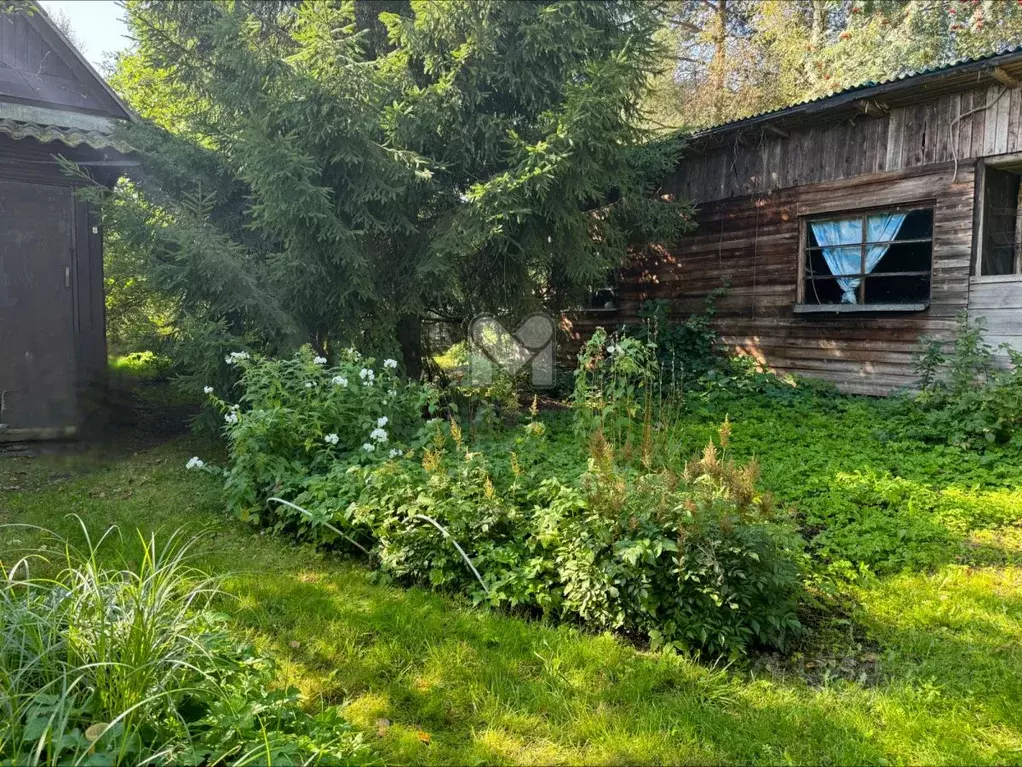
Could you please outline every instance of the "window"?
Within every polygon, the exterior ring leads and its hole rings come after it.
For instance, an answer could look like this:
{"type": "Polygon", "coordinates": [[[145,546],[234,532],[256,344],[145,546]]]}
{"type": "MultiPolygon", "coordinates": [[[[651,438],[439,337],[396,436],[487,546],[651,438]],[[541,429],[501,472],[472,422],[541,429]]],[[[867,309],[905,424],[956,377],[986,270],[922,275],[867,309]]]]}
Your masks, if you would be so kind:
{"type": "Polygon", "coordinates": [[[884,210],[875,210],[804,221],[804,249],[800,308],[804,311],[834,311],[921,310],[929,303],[932,256],[933,208],[904,207],[884,210]]]}
{"type": "Polygon", "coordinates": [[[595,290],[590,296],[589,305],[589,310],[615,311],[618,307],[616,290],[612,287],[606,287],[595,290]]]}
{"type": "Polygon", "coordinates": [[[980,230],[977,240],[979,247],[977,274],[983,276],[1002,276],[1022,273],[1022,230],[1019,203],[1021,174],[1016,170],[988,166],[984,167],[980,192],[982,196],[980,230]]]}

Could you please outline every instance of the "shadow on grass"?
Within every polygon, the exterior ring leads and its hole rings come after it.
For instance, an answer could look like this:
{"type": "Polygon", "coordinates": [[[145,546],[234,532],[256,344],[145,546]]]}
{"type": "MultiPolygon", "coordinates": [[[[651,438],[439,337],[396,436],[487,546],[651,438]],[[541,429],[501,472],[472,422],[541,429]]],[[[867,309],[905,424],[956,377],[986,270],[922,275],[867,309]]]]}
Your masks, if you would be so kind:
{"type": "MultiPolygon", "coordinates": [[[[235,623],[279,656],[281,679],[328,703],[343,703],[348,716],[365,731],[387,762],[446,764],[495,763],[768,763],[985,762],[1016,761],[1022,745],[1017,699],[1022,698],[1021,616],[1018,570],[945,567],[933,574],[912,574],[872,580],[856,589],[861,622],[878,645],[880,676],[870,687],[837,678],[809,686],[801,679],[740,667],[724,668],[678,656],[643,653],[616,637],[515,619],[420,590],[375,585],[362,567],[247,530],[224,514],[217,480],[182,470],[192,445],[177,443],[135,455],[102,472],[47,482],[0,495],[0,521],[33,522],[73,533],[67,512],[79,513],[94,529],[119,523],[128,538],[135,528],[168,532],[184,524],[202,533],[202,567],[230,575],[228,586],[240,599],[225,606],[235,623]]],[[[10,548],[10,536],[0,531],[0,547],[10,548]]],[[[36,468],[42,477],[50,465],[45,459],[36,468]]],[[[0,479],[9,466],[0,460],[0,479]]]]}
{"type": "MultiPolygon", "coordinates": [[[[885,760],[984,762],[1005,754],[994,742],[982,743],[964,734],[981,711],[985,728],[1016,727],[1019,716],[1001,704],[1015,674],[995,662],[998,690],[966,689],[958,684],[977,671],[982,651],[947,636],[932,670],[960,666],[947,690],[962,698],[942,700],[929,678],[911,672],[921,661],[911,649],[914,639],[890,628],[883,636],[902,657],[892,658],[882,681],[871,689],[840,680],[813,690],[798,679],[780,679],[698,663],[681,656],[640,653],[617,638],[522,621],[479,610],[416,589],[396,590],[371,585],[356,567],[342,567],[336,572],[313,571],[239,580],[246,597],[237,620],[269,640],[287,660],[286,672],[309,692],[332,702],[347,702],[349,715],[360,727],[379,731],[378,744],[388,761],[444,763],[503,762],[835,762],[874,763],[885,760]],[[421,730],[431,736],[427,747],[416,737],[421,730]]],[[[992,644],[1011,637],[989,634],[992,644]]]]}

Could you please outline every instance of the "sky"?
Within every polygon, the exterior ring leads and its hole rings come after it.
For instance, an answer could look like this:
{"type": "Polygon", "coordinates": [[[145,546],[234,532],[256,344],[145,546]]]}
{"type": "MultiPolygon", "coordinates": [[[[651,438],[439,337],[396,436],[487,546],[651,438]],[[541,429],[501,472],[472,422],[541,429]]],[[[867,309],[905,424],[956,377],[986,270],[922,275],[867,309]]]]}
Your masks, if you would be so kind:
{"type": "Polygon", "coordinates": [[[83,53],[93,66],[104,73],[103,65],[107,53],[111,53],[127,48],[130,42],[127,38],[128,30],[124,20],[124,9],[112,0],[41,0],[41,4],[52,17],[56,17],[61,11],[69,18],[72,28],[84,45],[83,53]]]}

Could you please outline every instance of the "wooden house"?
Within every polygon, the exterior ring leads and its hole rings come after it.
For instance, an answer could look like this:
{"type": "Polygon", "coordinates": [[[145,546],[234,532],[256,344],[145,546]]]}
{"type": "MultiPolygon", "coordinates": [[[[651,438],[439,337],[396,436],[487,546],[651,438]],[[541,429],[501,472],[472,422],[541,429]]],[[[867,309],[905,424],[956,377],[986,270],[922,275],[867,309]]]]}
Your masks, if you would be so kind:
{"type": "Polygon", "coordinates": [[[699,310],[707,293],[727,283],[715,318],[723,340],[739,353],[753,356],[767,369],[828,379],[849,392],[880,394],[914,383],[912,355],[921,335],[952,339],[958,313],[986,319],[990,343],[1008,342],[1022,349],[1022,88],[1022,48],[884,82],[863,85],[835,95],[713,128],[694,136],[684,158],[662,191],[697,203],[697,229],[674,246],[652,247],[619,275],[611,308],[581,312],[569,318],[572,333],[580,339],[597,327],[635,323],[643,301],[666,298],[676,318],[699,310]]]}
{"type": "Polygon", "coordinates": [[[87,418],[91,392],[101,385],[106,364],[102,260],[102,235],[99,216],[74,194],[82,180],[64,173],[57,160],[61,156],[78,164],[101,183],[113,183],[127,161],[110,134],[117,121],[132,119],[126,106],[35,3],[13,7],[0,2],[0,441],[74,435],[87,418]]]}

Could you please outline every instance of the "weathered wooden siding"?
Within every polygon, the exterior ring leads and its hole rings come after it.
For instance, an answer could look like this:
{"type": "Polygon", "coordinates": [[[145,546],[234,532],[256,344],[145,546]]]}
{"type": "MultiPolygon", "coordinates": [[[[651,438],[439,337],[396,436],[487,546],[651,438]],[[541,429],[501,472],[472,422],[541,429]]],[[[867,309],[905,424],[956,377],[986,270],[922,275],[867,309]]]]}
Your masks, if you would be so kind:
{"type": "MultiPolygon", "coordinates": [[[[67,332],[73,358],[69,381],[54,382],[52,386],[41,380],[25,381],[6,380],[20,375],[12,364],[0,365],[0,390],[17,391],[20,396],[33,395],[43,399],[50,396],[49,388],[67,385],[74,390],[73,418],[60,409],[54,411],[61,419],[61,428],[52,429],[50,424],[38,419],[31,428],[25,427],[11,413],[9,428],[0,430],[0,442],[43,434],[63,435],[91,415],[82,405],[96,400],[95,390],[103,386],[107,363],[106,354],[101,231],[98,212],[74,194],[79,181],[63,174],[54,158],[54,153],[84,163],[108,160],[108,153],[83,146],[74,148],[61,144],[42,144],[32,139],[15,140],[0,134],[0,185],[22,184],[29,190],[51,190],[67,198],[66,220],[47,220],[52,210],[40,208],[35,219],[29,213],[15,216],[18,220],[6,221],[0,233],[0,246],[15,247],[11,242],[31,243],[31,237],[40,235],[40,227],[67,228],[70,240],[57,256],[65,258],[70,269],[70,321],[67,332]]],[[[20,309],[14,299],[24,292],[23,278],[0,286],[0,311],[7,309],[12,318],[0,326],[0,359],[13,349],[24,351],[28,345],[41,357],[47,344],[26,344],[26,339],[33,339],[43,321],[33,320],[33,312],[44,318],[60,310],[60,306],[36,306],[30,311],[20,309]]],[[[53,253],[43,252],[39,258],[41,270],[31,278],[53,284],[58,293],[65,283],[62,273],[44,272],[42,264],[48,264],[53,253]]],[[[13,394],[7,407],[16,407],[13,394]]],[[[5,270],[0,263],[0,279],[5,270]]]]}
{"type": "Polygon", "coordinates": [[[697,152],[683,159],[668,187],[681,197],[698,202],[727,199],[792,187],[949,162],[959,162],[980,157],[1022,151],[1022,90],[997,84],[939,96],[933,100],[894,108],[880,116],[859,115],[853,119],[792,130],[787,137],[772,135],[761,127],[740,138],[737,144],[697,152]]]}
{"type": "Polygon", "coordinates": [[[80,65],[71,57],[58,52],[60,46],[40,21],[20,13],[0,13],[0,97],[11,97],[17,101],[78,109],[101,111],[111,109],[112,100],[93,85],[87,85],[80,65]]]}
{"type": "Polygon", "coordinates": [[[1022,277],[1015,275],[1001,278],[973,278],[971,285],[968,305],[970,317],[975,319],[982,318],[986,321],[987,333],[987,342],[996,346],[1006,342],[1016,349],[1022,351],[1022,277]]]}
{"type": "Polygon", "coordinates": [[[595,327],[638,322],[638,309],[648,299],[667,299],[678,319],[700,310],[707,293],[727,282],[730,287],[717,304],[717,324],[725,342],[780,374],[793,373],[829,379],[851,393],[882,394],[913,383],[912,352],[921,334],[950,338],[956,313],[965,308],[968,300],[972,226],[974,162],[949,163],[792,188],[702,204],[698,211],[698,229],[669,251],[652,248],[625,271],[619,285],[620,310],[613,313],[581,313],[569,318],[569,333],[577,339],[587,336],[595,327]],[[800,217],[835,211],[918,202],[934,205],[933,265],[930,308],[923,312],[901,313],[797,315],[794,311],[798,281],[800,217]]]}
{"type": "Polygon", "coordinates": [[[620,274],[617,312],[583,312],[567,317],[569,340],[579,341],[599,325],[610,327],[639,322],[638,310],[645,299],[667,299],[679,320],[700,309],[707,293],[727,282],[730,287],[718,303],[717,324],[724,340],[740,353],[751,355],[772,371],[827,378],[849,392],[883,394],[915,382],[911,357],[921,335],[952,339],[956,314],[967,307],[988,317],[993,342],[1014,339],[1022,348],[1022,281],[1007,287],[972,283],[973,299],[970,303],[974,213],[974,186],[977,158],[1022,152],[1022,89],[993,84],[987,79],[983,85],[934,95],[930,100],[891,106],[887,113],[856,114],[854,118],[784,129],[785,135],[775,135],[761,124],[727,145],[714,147],[705,142],[684,159],[664,189],[697,203],[697,230],[671,247],[653,246],[620,274]],[[836,314],[796,314],[801,220],[803,216],[909,203],[931,203],[934,208],[933,263],[930,306],[925,311],[836,314]]]}

